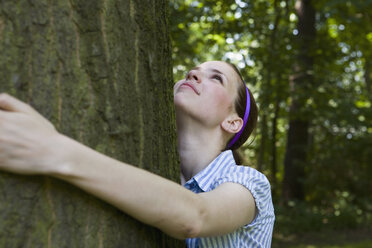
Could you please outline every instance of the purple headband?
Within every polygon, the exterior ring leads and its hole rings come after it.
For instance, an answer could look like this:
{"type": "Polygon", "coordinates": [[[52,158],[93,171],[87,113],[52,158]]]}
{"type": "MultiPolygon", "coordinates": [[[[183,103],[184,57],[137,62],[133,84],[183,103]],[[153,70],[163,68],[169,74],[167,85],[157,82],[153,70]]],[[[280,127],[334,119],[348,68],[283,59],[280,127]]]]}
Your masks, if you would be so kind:
{"type": "Polygon", "coordinates": [[[249,116],[250,108],[250,97],[248,89],[244,81],[243,80],[246,90],[246,99],[247,99],[245,112],[243,120],[243,125],[241,129],[234,137],[229,143],[227,149],[230,149],[234,144],[240,137],[243,132],[247,122],[249,116]]]}

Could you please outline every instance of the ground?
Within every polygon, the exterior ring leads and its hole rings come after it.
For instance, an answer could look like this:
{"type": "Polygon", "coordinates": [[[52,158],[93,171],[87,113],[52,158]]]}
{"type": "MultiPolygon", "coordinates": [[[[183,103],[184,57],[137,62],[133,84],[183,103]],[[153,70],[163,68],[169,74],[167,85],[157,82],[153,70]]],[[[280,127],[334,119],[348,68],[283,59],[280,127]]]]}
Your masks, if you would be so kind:
{"type": "Polygon", "coordinates": [[[330,230],[319,233],[311,233],[299,234],[285,237],[279,234],[274,234],[273,242],[272,247],[275,248],[336,248],[372,248],[372,229],[366,228],[365,229],[349,230],[330,230]]]}

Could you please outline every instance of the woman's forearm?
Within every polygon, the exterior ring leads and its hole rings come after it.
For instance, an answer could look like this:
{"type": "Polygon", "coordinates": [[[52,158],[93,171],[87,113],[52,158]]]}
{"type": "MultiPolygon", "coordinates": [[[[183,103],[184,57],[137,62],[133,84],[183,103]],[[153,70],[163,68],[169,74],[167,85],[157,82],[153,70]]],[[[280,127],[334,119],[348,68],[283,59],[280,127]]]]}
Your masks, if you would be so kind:
{"type": "Polygon", "coordinates": [[[73,184],[82,189],[115,206],[135,218],[145,223],[156,227],[174,237],[182,239],[187,237],[194,236],[198,233],[200,226],[198,222],[202,213],[201,201],[197,194],[187,190],[180,185],[144,170],[118,161],[108,157],[93,150],[65,136],[60,135],[57,139],[55,148],[59,149],[58,162],[49,174],[73,184]]]}

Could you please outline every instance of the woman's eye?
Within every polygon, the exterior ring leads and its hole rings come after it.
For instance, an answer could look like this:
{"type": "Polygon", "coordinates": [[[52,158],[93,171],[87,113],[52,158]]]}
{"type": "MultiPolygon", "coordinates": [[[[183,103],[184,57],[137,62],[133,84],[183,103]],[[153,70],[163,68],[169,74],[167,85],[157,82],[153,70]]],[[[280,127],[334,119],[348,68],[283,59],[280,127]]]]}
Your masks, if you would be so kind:
{"type": "Polygon", "coordinates": [[[223,83],[223,81],[221,77],[222,76],[217,75],[213,75],[213,79],[215,79],[219,81],[221,83],[223,83]]]}

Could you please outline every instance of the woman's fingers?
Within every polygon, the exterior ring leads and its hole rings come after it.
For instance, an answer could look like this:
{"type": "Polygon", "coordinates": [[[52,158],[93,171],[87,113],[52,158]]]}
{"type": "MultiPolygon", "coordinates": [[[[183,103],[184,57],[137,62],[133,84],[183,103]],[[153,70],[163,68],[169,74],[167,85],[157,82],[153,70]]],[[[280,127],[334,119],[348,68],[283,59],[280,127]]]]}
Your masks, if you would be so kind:
{"type": "Polygon", "coordinates": [[[0,93],[0,109],[3,110],[14,112],[20,112],[24,113],[33,114],[35,113],[35,111],[32,107],[25,103],[5,93],[0,93]]]}
{"type": "Polygon", "coordinates": [[[32,116],[37,120],[43,125],[50,129],[56,130],[55,129],[52,123],[51,123],[40,114],[33,108],[29,105],[21,101],[16,98],[9,95],[5,93],[0,93],[0,112],[5,111],[17,113],[21,113],[26,114],[32,116]]]}
{"type": "Polygon", "coordinates": [[[19,112],[15,112],[0,110],[0,170],[5,170],[11,172],[25,174],[36,174],[43,173],[48,166],[54,165],[50,162],[54,153],[53,146],[55,138],[58,134],[52,125],[45,119],[36,117],[36,115],[19,112]]]}

